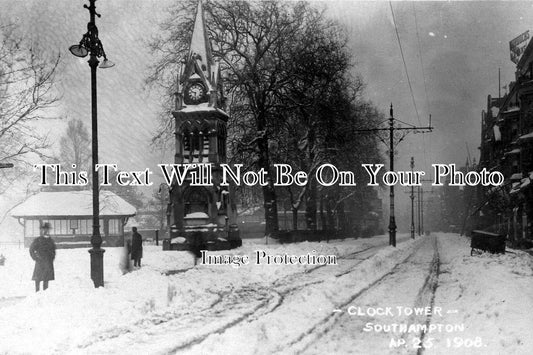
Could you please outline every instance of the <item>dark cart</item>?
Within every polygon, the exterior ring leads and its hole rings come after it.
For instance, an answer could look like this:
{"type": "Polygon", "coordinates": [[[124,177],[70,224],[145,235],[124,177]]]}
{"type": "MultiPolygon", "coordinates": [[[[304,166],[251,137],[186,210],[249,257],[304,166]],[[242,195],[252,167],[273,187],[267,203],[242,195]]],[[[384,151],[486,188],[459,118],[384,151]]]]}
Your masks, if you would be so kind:
{"type": "Polygon", "coordinates": [[[493,253],[505,253],[506,241],[505,235],[502,235],[479,230],[473,230],[471,238],[471,255],[479,254],[483,251],[487,251],[493,253]]]}

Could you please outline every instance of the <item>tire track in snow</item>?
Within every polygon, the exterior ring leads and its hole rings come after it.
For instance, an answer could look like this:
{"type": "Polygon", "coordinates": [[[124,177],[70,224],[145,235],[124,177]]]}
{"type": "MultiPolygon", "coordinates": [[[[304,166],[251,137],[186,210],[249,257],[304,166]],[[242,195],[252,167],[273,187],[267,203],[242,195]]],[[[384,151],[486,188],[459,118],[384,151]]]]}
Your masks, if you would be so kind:
{"type": "MultiPolygon", "coordinates": [[[[441,265],[439,253],[438,243],[438,239],[434,237],[434,243],[435,251],[433,259],[430,267],[430,271],[425,281],[424,285],[420,291],[416,301],[415,306],[424,304],[425,294],[429,293],[430,302],[429,307],[433,309],[435,301],[435,297],[438,286],[440,271],[440,265],[441,265]]],[[[424,353],[425,349],[423,345],[426,333],[425,331],[422,331],[419,337],[422,347],[417,350],[417,355],[421,355],[424,353]]],[[[433,312],[426,316],[425,323],[427,329],[431,323],[433,312]]]]}
{"type": "MultiPolygon", "coordinates": [[[[217,334],[222,334],[232,327],[236,326],[245,321],[258,319],[257,315],[260,313],[261,316],[271,313],[281,306],[287,296],[292,293],[302,290],[308,286],[325,282],[326,279],[318,280],[314,279],[315,275],[309,275],[316,271],[321,270],[324,265],[319,265],[300,272],[288,275],[272,285],[280,291],[276,291],[280,297],[276,305],[266,312],[261,312],[266,307],[259,307],[253,312],[244,317],[240,317],[238,321],[224,326],[220,329],[204,336],[189,343],[174,349],[168,353],[174,353],[178,351],[187,349],[195,345],[199,344],[210,336],[217,334]],[[312,280],[301,282],[302,276],[312,280]],[[288,288],[281,290],[278,289],[288,286],[288,288]],[[294,285],[295,278],[298,282],[294,285]]],[[[334,275],[334,276],[339,277],[353,271],[355,267],[359,264],[375,255],[381,248],[388,246],[388,243],[378,244],[378,245],[365,248],[339,257],[339,259],[348,260],[355,260],[355,263],[346,264],[343,268],[348,269],[334,275]],[[369,251],[368,255],[360,259],[353,258],[353,256],[359,255],[369,251]]],[[[324,276],[327,277],[332,275],[330,274],[324,276]]]]}
{"type": "MultiPolygon", "coordinates": [[[[301,354],[325,335],[346,313],[332,313],[313,326],[290,343],[276,349],[275,353],[288,353],[301,354]]],[[[343,309],[364,295],[365,295],[382,284],[389,282],[391,278],[395,277],[404,265],[416,256],[420,249],[415,249],[398,263],[388,272],[384,274],[366,287],[360,290],[351,296],[349,300],[337,306],[338,309],[343,309]]]]}
{"type": "Polygon", "coordinates": [[[131,343],[132,338],[137,339],[142,338],[149,328],[150,338],[133,345],[145,346],[144,350],[130,347],[133,353],[175,353],[194,345],[200,343],[210,335],[222,333],[227,329],[247,319],[261,316],[263,312],[269,312],[277,307],[283,298],[276,290],[259,290],[253,286],[237,290],[216,292],[217,297],[206,310],[210,312],[206,316],[196,311],[183,314],[174,314],[170,317],[154,317],[141,320],[132,325],[104,331],[98,334],[92,334],[91,339],[82,344],[78,344],[76,348],[85,352],[106,354],[111,349],[116,349],[118,344],[131,343]],[[164,345],[169,343],[169,334],[176,334],[185,333],[184,330],[196,327],[199,323],[201,326],[193,335],[185,336],[183,340],[170,346],[164,345]],[[234,309],[239,307],[243,309],[236,315],[234,309]]]}
{"type": "MultiPolygon", "coordinates": [[[[302,272],[291,274],[273,283],[273,286],[279,288],[286,286],[290,287],[282,293],[286,295],[292,292],[302,289],[307,286],[325,282],[327,278],[332,275],[328,273],[322,275],[322,279],[317,280],[315,274],[310,275],[316,271],[323,271],[321,268],[326,265],[318,265],[318,266],[305,270],[302,272]],[[302,278],[311,279],[308,281],[302,281],[302,278]]],[[[346,264],[341,267],[346,270],[341,271],[334,274],[337,278],[346,274],[352,271],[354,267],[366,260],[374,256],[380,248],[387,247],[383,244],[367,248],[354,252],[338,258],[344,260],[351,260],[346,264]],[[363,253],[367,252],[369,254],[359,259],[352,258],[352,256],[363,254],[363,253]],[[353,259],[355,262],[351,263],[353,259]],[[372,250],[372,252],[368,251],[372,250]]]]}
{"type": "MultiPolygon", "coordinates": [[[[247,321],[254,321],[265,315],[273,312],[282,305],[286,297],[290,294],[304,289],[308,286],[325,282],[332,275],[327,273],[320,279],[316,280],[316,272],[322,270],[323,265],[318,265],[299,272],[290,274],[276,281],[270,286],[265,286],[253,284],[249,284],[238,289],[220,292],[211,292],[218,297],[208,307],[198,310],[166,314],[143,319],[131,325],[93,336],[97,340],[78,346],[86,349],[94,344],[109,341],[117,341],[121,337],[144,332],[147,327],[154,326],[167,328],[175,326],[177,329],[184,326],[184,318],[189,316],[192,318],[200,312],[209,310],[209,313],[201,324],[210,324],[224,317],[229,318],[226,322],[222,322],[213,329],[208,326],[205,332],[201,331],[169,349],[164,349],[165,353],[174,353],[185,350],[201,343],[211,335],[222,334],[229,329],[247,321]],[[240,305],[252,304],[258,302],[255,306],[242,312],[237,318],[233,317],[235,306],[240,305]],[[249,296],[244,299],[234,296],[244,294],[249,296]],[[270,295],[265,299],[264,294],[270,295]]],[[[359,264],[375,255],[380,249],[389,245],[385,243],[358,250],[339,257],[339,259],[349,261],[342,266],[343,270],[332,276],[339,277],[352,271],[359,264]],[[364,255],[360,260],[353,257],[364,255]]],[[[177,270],[167,275],[182,274],[197,268],[191,268],[177,270]]],[[[169,329],[164,329],[166,335],[169,329]]]]}
{"type": "MultiPolygon", "coordinates": [[[[259,304],[250,311],[244,313],[232,320],[219,326],[215,329],[199,335],[188,341],[165,351],[168,354],[174,354],[179,351],[187,349],[202,342],[211,335],[224,333],[228,329],[248,319],[256,319],[265,314],[267,314],[275,310],[283,302],[284,296],[276,291],[274,290],[270,290],[271,293],[270,298],[259,304]]],[[[232,309],[232,304],[228,305],[223,305],[225,310],[232,309]]],[[[256,293],[258,290],[254,290],[256,293]]]]}
{"type": "MultiPolygon", "coordinates": [[[[260,317],[273,312],[282,305],[287,295],[303,289],[307,286],[325,282],[325,279],[319,280],[301,282],[297,284],[293,284],[295,278],[301,279],[302,276],[310,274],[322,268],[325,265],[320,265],[304,270],[305,271],[288,275],[282,279],[274,283],[273,286],[278,289],[288,285],[289,287],[281,291],[277,291],[270,288],[269,289],[277,294],[278,298],[273,306],[267,308],[268,302],[256,307],[253,311],[246,314],[231,322],[220,327],[216,330],[198,337],[188,343],[180,345],[167,352],[169,354],[185,350],[195,345],[199,344],[212,335],[218,334],[222,334],[232,327],[236,326],[245,321],[254,321],[260,317]],[[279,281],[283,281],[281,284],[279,281]]],[[[353,270],[354,267],[375,255],[379,249],[387,245],[385,244],[370,247],[350,253],[339,258],[339,259],[356,260],[354,264],[347,265],[348,271],[353,270]],[[374,252],[361,259],[354,259],[350,257],[370,251],[371,250],[374,252]]],[[[335,277],[346,274],[347,271],[343,271],[335,277]]]]}
{"type": "MultiPolygon", "coordinates": [[[[384,247],[388,245],[387,243],[383,243],[360,250],[344,255],[339,257],[339,259],[351,259],[350,257],[372,249],[380,248],[384,247]]],[[[168,276],[176,275],[186,273],[192,270],[196,269],[195,265],[188,268],[180,269],[167,270],[161,271],[161,274],[168,276]]],[[[305,269],[304,273],[310,273],[315,271],[327,265],[318,265],[313,267],[305,269]]]]}

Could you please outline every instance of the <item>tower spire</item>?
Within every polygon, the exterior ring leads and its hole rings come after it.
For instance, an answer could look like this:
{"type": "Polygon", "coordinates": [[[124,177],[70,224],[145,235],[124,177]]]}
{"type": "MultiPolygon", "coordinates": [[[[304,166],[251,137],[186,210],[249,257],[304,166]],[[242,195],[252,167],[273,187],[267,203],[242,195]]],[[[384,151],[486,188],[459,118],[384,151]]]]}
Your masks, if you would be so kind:
{"type": "Polygon", "coordinates": [[[192,57],[196,56],[196,59],[200,61],[202,70],[209,78],[209,74],[211,71],[211,66],[213,63],[211,49],[211,45],[208,36],[207,30],[205,24],[203,9],[202,0],[199,0],[198,3],[194,26],[190,47],[190,56],[192,57]]]}

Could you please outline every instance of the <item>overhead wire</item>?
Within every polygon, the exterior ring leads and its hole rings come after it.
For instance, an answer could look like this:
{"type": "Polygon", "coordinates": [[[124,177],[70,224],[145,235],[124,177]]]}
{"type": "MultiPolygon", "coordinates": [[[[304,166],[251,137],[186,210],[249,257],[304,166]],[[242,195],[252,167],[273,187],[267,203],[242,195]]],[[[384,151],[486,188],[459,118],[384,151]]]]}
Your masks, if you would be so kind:
{"type": "MultiPolygon", "coordinates": [[[[425,96],[426,104],[426,111],[429,115],[430,110],[429,107],[429,102],[428,93],[425,74],[423,59],[421,48],[419,31],[418,28],[418,24],[415,4],[413,1],[412,6],[414,16],[416,33],[418,50],[423,80],[425,96]]],[[[423,151],[424,161],[424,165],[427,166],[427,159],[425,145],[425,134],[422,135],[423,151]]]]}
{"type": "MultiPolygon", "coordinates": [[[[400,52],[410,91],[413,104],[415,110],[419,125],[421,125],[420,115],[419,114],[409,74],[405,59],[397,25],[393,7],[391,1],[389,1],[389,5],[391,10],[392,17],[400,52]]],[[[424,83],[424,88],[426,100],[426,108],[429,113],[429,101],[427,93],[427,87],[425,78],[424,67],[422,59],[419,33],[418,30],[418,23],[415,11],[415,19],[417,39],[418,46],[419,56],[421,62],[422,72],[424,83]]],[[[425,145],[425,134],[422,137],[424,160],[424,165],[427,166],[427,161],[425,145]]]]}
{"type": "Polygon", "coordinates": [[[396,21],[393,8],[392,3],[390,0],[389,3],[392,15],[393,23],[395,27],[395,30],[400,50],[401,56],[403,63],[411,95],[414,107],[417,117],[419,124],[421,124],[420,118],[413,91],[412,86],[407,67],[404,54],[403,51],[396,21]]]}
{"type": "Polygon", "coordinates": [[[426,103],[426,109],[428,113],[429,111],[429,103],[427,87],[424,67],[423,58],[421,50],[420,37],[419,35],[418,24],[415,5],[414,2],[412,4],[414,16],[416,32],[418,49],[421,66],[424,88],[426,103]]]}

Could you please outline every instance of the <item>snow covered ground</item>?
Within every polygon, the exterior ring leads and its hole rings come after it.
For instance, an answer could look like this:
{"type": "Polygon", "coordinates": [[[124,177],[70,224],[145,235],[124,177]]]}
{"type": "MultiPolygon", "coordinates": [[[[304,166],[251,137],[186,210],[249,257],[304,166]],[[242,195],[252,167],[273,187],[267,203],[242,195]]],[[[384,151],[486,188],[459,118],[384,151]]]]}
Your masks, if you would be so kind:
{"type": "Polygon", "coordinates": [[[89,255],[86,249],[58,249],[55,263],[56,277],[47,291],[35,293],[31,277],[33,265],[27,250],[14,247],[0,249],[6,257],[6,264],[0,267],[0,354],[159,354],[164,353],[209,354],[213,353],[270,354],[315,354],[322,353],[351,354],[417,353],[417,346],[424,345],[427,354],[529,354],[533,348],[533,340],[527,334],[533,326],[533,317],[528,313],[533,305],[533,258],[524,252],[471,257],[467,239],[454,234],[438,234],[413,240],[401,235],[397,248],[389,247],[387,236],[365,239],[283,245],[265,245],[264,240],[246,240],[243,247],[226,253],[252,256],[259,249],[271,254],[333,254],[338,256],[338,265],[244,265],[238,268],[230,265],[194,266],[192,257],[187,252],[163,251],[159,247],[145,246],[142,268],[123,275],[119,267],[122,248],[107,248],[104,256],[105,288],[95,289],[89,276],[89,255]],[[412,325],[411,331],[384,331],[394,324],[412,325]],[[409,314],[426,306],[430,307],[434,314],[409,314]],[[423,326],[435,328],[424,333],[423,326]]]}

